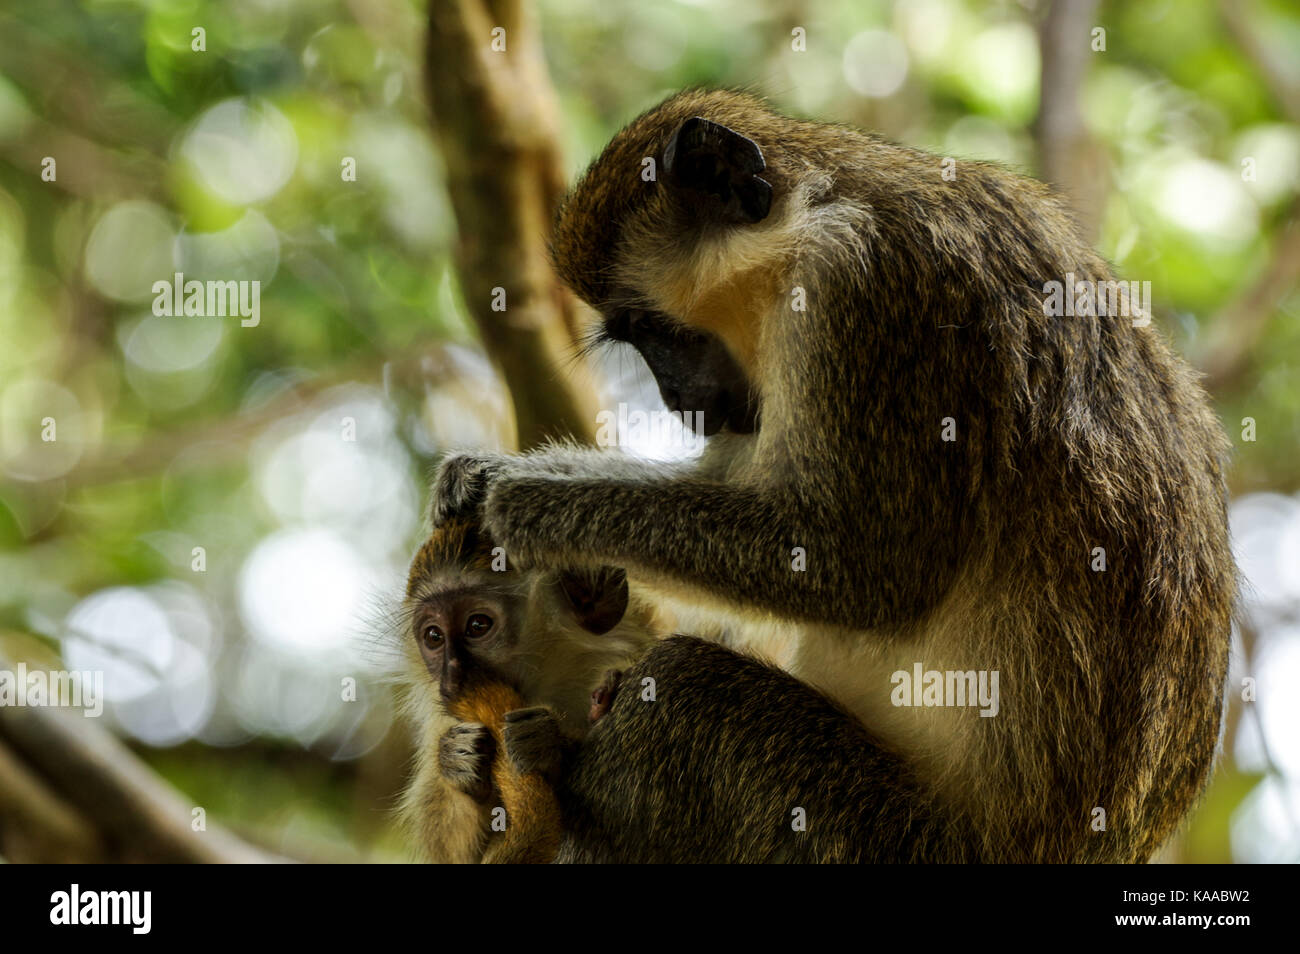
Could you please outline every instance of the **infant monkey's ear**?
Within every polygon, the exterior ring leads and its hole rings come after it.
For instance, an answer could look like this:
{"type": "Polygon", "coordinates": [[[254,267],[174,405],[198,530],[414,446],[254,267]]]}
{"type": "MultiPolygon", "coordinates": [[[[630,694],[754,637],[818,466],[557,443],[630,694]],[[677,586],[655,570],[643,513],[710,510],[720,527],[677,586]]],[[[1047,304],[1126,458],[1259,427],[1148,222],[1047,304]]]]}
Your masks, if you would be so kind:
{"type": "Polygon", "coordinates": [[[602,567],[595,569],[568,570],[561,573],[559,579],[559,588],[571,607],[580,626],[590,632],[599,635],[609,631],[622,620],[628,604],[628,587],[626,573],[622,568],[602,567]]]}
{"type": "Polygon", "coordinates": [[[693,117],[682,124],[664,149],[663,166],[671,183],[718,200],[717,212],[726,221],[736,224],[753,224],[766,218],[771,208],[772,185],[758,175],[767,165],[757,143],[722,125],[700,117],[693,117]]]}

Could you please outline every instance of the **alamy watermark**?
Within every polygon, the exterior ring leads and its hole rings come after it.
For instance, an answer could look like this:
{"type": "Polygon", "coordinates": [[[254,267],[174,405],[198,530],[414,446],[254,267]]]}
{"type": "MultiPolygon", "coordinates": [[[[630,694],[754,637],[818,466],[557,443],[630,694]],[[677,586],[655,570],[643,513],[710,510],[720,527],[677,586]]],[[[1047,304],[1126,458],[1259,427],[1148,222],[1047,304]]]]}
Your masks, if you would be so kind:
{"type": "Polygon", "coordinates": [[[79,884],[73,882],[68,891],[56,891],[51,896],[50,923],[54,925],[119,925],[130,926],[134,934],[149,934],[151,929],[151,909],[152,893],[148,890],[97,891],[81,889],[79,884]]]}
{"type": "Polygon", "coordinates": [[[155,296],[152,307],[153,315],[161,317],[240,317],[242,327],[256,327],[260,321],[260,280],[206,281],[184,280],[183,273],[176,272],[172,281],[160,280],[153,283],[152,290],[155,296]]]}
{"type": "Polygon", "coordinates": [[[664,409],[648,411],[637,409],[629,410],[625,403],[619,403],[617,411],[603,410],[596,415],[597,429],[595,439],[597,446],[606,447],[652,443],[662,446],[678,446],[687,453],[702,450],[706,441],[703,433],[705,425],[703,411],[683,411],[679,413],[664,409]]]}
{"type": "Polygon", "coordinates": [[[890,681],[895,687],[891,693],[891,701],[895,707],[980,707],[980,717],[993,717],[999,712],[999,671],[925,670],[920,662],[914,664],[912,672],[897,670],[891,676],[890,681]]]}
{"type": "Polygon", "coordinates": [[[1052,280],[1043,284],[1043,313],[1048,317],[1096,316],[1101,317],[1131,317],[1133,327],[1145,327],[1151,323],[1151,282],[1076,280],[1075,273],[1067,272],[1063,282],[1052,280]]]}
{"type": "Polygon", "coordinates": [[[86,717],[97,717],[102,714],[104,700],[103,689],[104,673],[100,671],[51,671],[35,669],[29,671],[25,663],[19,662],[15,671],[0,670],[0,706],[40,706],[81,708],[86,717]]]}

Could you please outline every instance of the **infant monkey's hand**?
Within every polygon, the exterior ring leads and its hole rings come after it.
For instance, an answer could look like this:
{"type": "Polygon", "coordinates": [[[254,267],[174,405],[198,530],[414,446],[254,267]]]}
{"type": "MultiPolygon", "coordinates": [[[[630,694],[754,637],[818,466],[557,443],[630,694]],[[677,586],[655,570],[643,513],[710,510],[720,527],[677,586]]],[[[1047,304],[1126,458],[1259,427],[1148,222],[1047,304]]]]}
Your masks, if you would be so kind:
{"type": "Polygon", "coordinates": [[[495,741],[489,728],[483,724],[466,722],[452,725],[439,740],[438,764],[443,777],[454,787],[470,796],[480,803],[485,803],[491,798],[493,790],[492,765],[496,749],[495,741]]]}
{"type": "Polygon", "coordinates": [[[555,714],[546,707],[538,706],[514,710],[506,713],[503,734],[507,754],[515,770],[520,774],[537,773],[553,783],[559,779],[563,765],[563,738],[555,714]]]}

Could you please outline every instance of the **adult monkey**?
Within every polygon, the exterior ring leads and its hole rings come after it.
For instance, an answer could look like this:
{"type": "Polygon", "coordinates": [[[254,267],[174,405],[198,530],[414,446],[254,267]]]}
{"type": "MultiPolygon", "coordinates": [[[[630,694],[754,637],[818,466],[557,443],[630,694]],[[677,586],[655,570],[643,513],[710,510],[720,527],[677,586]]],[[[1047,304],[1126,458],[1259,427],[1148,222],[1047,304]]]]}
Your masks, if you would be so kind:
{"type": "MultiPolygon", "coordinates": [[[[560,274],[605,319],[603,336],[631,342],[645,357],[670,408],[703,412],[712,440],[698,464],[659,467],[607,452],[559,447],[520,457],[453,457],[438,475],[435,505],[444,516],[474,508],[511,558],[526,565],[615,565],[678,604],[724,618],[728,635],[761,648],[775,637],[798,637],[789,670],[838,699],[907,764],[948,823],[923,856],[1025,860],[1145,860],[1163,843],[1201,790],[1213,759],[1221,716],[1236,573],[1228,543],[1223,468],[1227,442],[1190,370],[1139,316],[1118,316],[1116,298],[1094,297],[1091,314],[1051,317],[1042,292],[1052,280],[1104,284],[1113,277],[1045,186],[989,165],[944,160],[843,127],[788,119],[740,92],[690,91],[671,98],[621,130],[586,173],[561,210],[552,245],[560,274]],[[998,670],[1001,711],[991,719],[962,706],[897,706],[891,673],[998,670]]],[[[913,837],[902,809],[888,835],[898,845],[913,837]]],[[[880,800],[907,804],[882,778],[880,800]]]]}

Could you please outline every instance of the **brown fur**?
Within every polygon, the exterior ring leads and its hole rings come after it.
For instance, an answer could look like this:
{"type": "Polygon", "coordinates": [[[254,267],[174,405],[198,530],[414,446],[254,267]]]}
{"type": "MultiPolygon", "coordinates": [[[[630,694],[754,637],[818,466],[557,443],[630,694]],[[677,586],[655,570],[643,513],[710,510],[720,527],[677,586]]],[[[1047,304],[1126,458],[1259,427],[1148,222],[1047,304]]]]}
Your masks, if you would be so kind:
{"type": "Polygon", "coordinates": [[[468,520],[452,520],[439,527],[418,550],[409,570],[406,590],[407,600],[415,598],[421,585],[449,568],[456,568],[466,573],[491,573],[491,547],[486,538],[481,535],[476,524],[468,520]]]}
{"type": "Polygon", "coordinates": [[[478,723],[488,727],[497,743],[492,766],[492,777],[506,814],[507,826],[500,839],[492,843],[484,859],[485,863],[548,863],[554,860],[559,847],[562,828],[559,807],[552,786],[537,773],[521,773],[507,756],[504,729],[505,714],[511,711],[524,708],[528,705],[518,691],[502,683],[493,682],[471,688],[467,694],[448,707],[449,713],[459,721],[478,723]]]}
{"type": "MultiPolygon", "coordinates": [[[[941,826],[953,823],[939,815],[905,764],[833,702],[779,670],[716,645],[684,636],[654,641],[642,615],[635,615],[630,623],[643,628],[642,655],[629,652],[622,690],[601,705],[602,718],[578,744],[557,741],[559,748],[533,753],[564,768],[558,779],[518,767],[507,714],[534,702],[501,680],[478,680],[445,707],[448,718],[488,727],[495,741],[490,805],[506,808],[506,832],[487,832],[485,816],[474,822],[455,812],[457,793],[424,770],[436,761],[437,744],[427,742],[419,753],[420,768],[407,799],[408,822],[434,860],[481,860],[488,863],[603,862],[607,863],[923,861],[945,842],[941,826]],[[472,831],[477,836],[466,858],[449,855],[472,831]],[[901,811],[909,816],[904,838],[890,822],[901,811]],[[647,697],[647,681],[655,686],[654,698],[647,697]]],[[[475,560],[476,547],[465,547],[463,529],[453,522],[422,548],[413,593],[427,592],[430,578],[446,579],[451,567],[428,563],[429,558],[475,560]]],[[[537,616],[537,625],[554,627],[549,644],[558,647],[579,637],[561,616],[537,616]]],[[[572,656],[556,651],[549,663],[572,666],[572,656]]],[[[434,687],[417,681],[413,691],[432,698],[434,687]]]]}
{"type": "Polygon", "coordinates": [[[1213,761],[1220,722],[1236,573],[1228,543],[1223,472],[1227,442],[1193,374],[1154,331],[1119,316],[1047,317],[1042,306],[1045,281],[1110,281],[1110,267],[1081,240],[1063,204],[1044,186],[989,164],[961,162],[954,182],[941,178],[941,158],[848,128],[790,119],[743,93],[700,90],[674,96],[620,131],[575,187],[556,226],[553,257],[566,282],[606,317],[633,306],[716,334],[743,367],[761,402],[759,432],[715,439],[694,469],[630,464],[617,455],[566,448],[496,461],[482,516],[487,530],[516,559],[534,565],[616,564],[692,614],[688,627],[762,648],[779,639],[796,643],[789,668],[851,709],[884,744],[906,756],[929,800],[952,820],[923,857],[1050,861],[1148,859],[1174,829],[1202,788],[1213,761]],[[752,225],[724,223],[665,177],[647,183],[638,176],[643,157],[658,157],[682,122],[697,116],[720,123],[760,146],[773,196],[770,214],[752,225]],[[963,709],[891,707],[889,673],[915,663],[934,669],[999,670],[1003,697],[1000,715],[984,720],[963,709]],[[795,546],[808,550],[806,572],[790,571],[795,546]],[[1105,573],[1089,567],[1093,547],[1107,551],[1105,573]],[[938,439],[946,417],[957,421],[957,441],[938,439]],[[807,311],[789,307],[795,286],[807,293],[807,311]],[[1107,811],[1104,832],[1090,825],[1095,807],[1107,811]]]}
{"type": "Polygon", "coordinates": [[[548,705],[557,716],[559,732],[568,740],[579,738],[586,732],[590,693],[608,669],[629,664],[653,642],[647,609],[635,603],[612,629],[597,636],[579,627],[554,572],[493,572],[491,543],[470,520],[446,520],[435,529],[413,559],[407,583],[406,611],[410,624],[397,634],[406,660],[406,715],[416,728],[416,766],[399,811],[410,841],[428,861],[457,863],[530,863],[550,861],[558,848],[561,826],[557,801],[550,783],[533,771],[522,771],[508,756],[506,713],[536,705],[548,705]],[[452,700],[442,700],[438,675],[427,666],[416,641],[420,606],[438,603],[446,593],[492,593],[495,604],[505,608],[507,630],[499,644],[484,652],[474,675],[452,700]],[[491,791],[482,802],[449,782],[440,765],[441,746],[447,733],[458,725],[480,726],[492,736],[491,791]],[[492,809],[500,807],[507,813],[504,833],[491,830],[492,809]]]}

